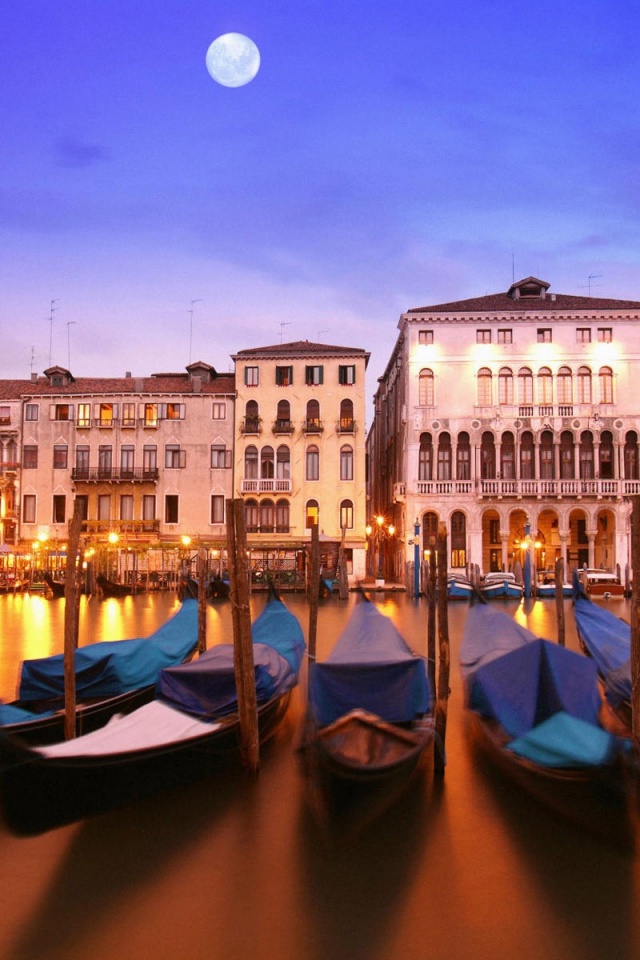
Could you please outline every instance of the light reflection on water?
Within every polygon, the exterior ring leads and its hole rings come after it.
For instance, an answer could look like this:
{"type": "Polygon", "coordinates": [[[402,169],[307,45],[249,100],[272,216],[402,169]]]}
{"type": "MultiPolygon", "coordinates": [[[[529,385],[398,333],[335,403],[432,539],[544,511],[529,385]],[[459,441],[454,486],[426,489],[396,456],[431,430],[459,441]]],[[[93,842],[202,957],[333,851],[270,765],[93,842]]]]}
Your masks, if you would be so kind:
{"type": "MultiPolygon", "coordinates": [[[[451,689],[447,726],[447,770],[439,789],[420,783],[374,831],[345,845],[331,844],[310,818],[292,744],[304,707],[304,677],[294,696],[286,726],[263,755],[259,777],[254,782],[234,768],[192,787],[164,794],[104,816],[28,840],[12,838],[0,829],[0,849],[5,875],[0,941],[0,957],[5,960],[114,960],[153,956],[155,960],[242,960],[260,955],[271,960],[536,960],[636,960],[640,953],[636,916],[639,890],[637,861],[557,821],[514,788],[491,775],[470,750],[466,737],[457,655],[467,610],[466,603],[450,603],[451,689]]],[[[61,648],[65,604],[37,598],[0,597],[1,668],[11,674],[11,693],[22,650],[61,648]]],[[[85,604],[80,630],[85,639],[147,635],[177,606],[174,595],[164,594],[85,604]]],[[[427,651],[427,605],[398,594],[373,594],[374,601],[398,626],[418,653],[427,651]]],[[[318,658],[326,656],[357,598],[321,602],[318,623],[318,658]]],[[[501,606],[535,632],[555,640],[555,602],[520,604],[508,601],[501,606]]],[[[232,624],[229,603],[207,609],[208,644],[228,639],[232,624]]],[[[307,632],[309,611],[301,595],[284,596],[307,632]]],[[[576,646],[569,600],[565,604],[567,646],[576,646]]],[[[265,596],[253,595],[252,614],[261,610],[265,596]]],[[[625,617],[626,601],[614,608],[625,617]]]]}

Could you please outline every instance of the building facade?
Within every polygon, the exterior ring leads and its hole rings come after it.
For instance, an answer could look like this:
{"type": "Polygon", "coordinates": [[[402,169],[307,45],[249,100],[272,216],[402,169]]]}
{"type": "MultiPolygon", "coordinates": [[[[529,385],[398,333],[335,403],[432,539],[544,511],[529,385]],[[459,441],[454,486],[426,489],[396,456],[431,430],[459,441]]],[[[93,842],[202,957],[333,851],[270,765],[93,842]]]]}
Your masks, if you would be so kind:
{"type": "Polygon", "coordinates": [[[539,574],[552,568],[561,556],[566,570],[585,565],[624,573],[630,563],[629,496],[640,493],[639,453],[640,421],[637,382],[640,371],[640,302],[554,294],[547,282],[531,277],[515,283],[506,292],[457,302],[411,309],[400,317],[398,339],[376,393],[374,422],[368,437],[372,506],[394,524],[396,535],[388,560],[399,575],[406,561],[427,557],[440,522],[447,524],[449,554],[448,565],[453,570],[513,570],[529,549],[539,574]]]}
{"type": "Polygon", "coordinates": [[[369,354],[363,350],[300,341],[239,351],[233,357],[236,367],[235,492],[244,499],[247,534],[252,550],[252,564],[260,563],[267,569],[275,564],[288,570],[302,563],[313,525],[318,523],[322,566],[325,572],[335,575],[341,546],[344,551],[348,572],[353,580],[364,576],[366,540],[365,413],[365,377],[369,354]]]}

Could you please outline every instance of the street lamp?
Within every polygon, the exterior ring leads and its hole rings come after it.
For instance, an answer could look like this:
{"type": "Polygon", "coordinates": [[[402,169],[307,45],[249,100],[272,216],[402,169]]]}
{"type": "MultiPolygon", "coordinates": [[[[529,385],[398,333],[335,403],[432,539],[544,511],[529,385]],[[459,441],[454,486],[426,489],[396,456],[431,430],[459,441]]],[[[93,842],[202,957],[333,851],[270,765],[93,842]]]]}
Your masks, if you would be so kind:
{"type": "Polygon", "coordinates": [[[395,534],[395,528],[393,524],[387,524],[383,515],[377,515],[366,526],[365,531],[369,541],[375,544],[377,551],[377,580],[384,581],[384,571],[383,566],[384,560],[382,543],[395,534]]]}

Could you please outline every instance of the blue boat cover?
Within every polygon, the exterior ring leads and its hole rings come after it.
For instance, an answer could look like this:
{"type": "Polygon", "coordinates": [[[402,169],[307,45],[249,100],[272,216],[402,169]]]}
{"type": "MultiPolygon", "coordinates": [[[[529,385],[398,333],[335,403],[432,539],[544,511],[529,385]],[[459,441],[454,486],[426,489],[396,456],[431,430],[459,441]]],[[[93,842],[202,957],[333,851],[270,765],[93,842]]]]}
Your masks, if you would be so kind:
{"type": "MultiPolygon", "coordinates": [[[[237,710],[237,700],[233,644],[219,644],[189,663],[164,669],[160,674],[156,691],[157,698],[197,717],[222,717],[237,710]]],[[[253,652],[257,701],[262,704],[296,685],[305,649],[304,635],[297,619],[280,600],[270,599],[261,613],[252,625],[253,652]]]]}
{"type": "Polygon", "coordinates": [[[617,753],[618,743],[617,739],[603,729],[569,714],[561,711],[507,745],[509,750],[522,757],[543,766],[568,768],[605,765],[611,762],[617,753]]]}
{"type": "Polygon", "coordinates": [[[595,662],[601,675],[604,679],[607,699],[614,708],[631,697],[631,673],[630,666],[631,626],[606,608],[592,602],[580,589],[576,589],[574,584],[574,614],[577,628],[586,649],[595,662]]]}
{"type": "Polygon", "coordinates": [[[536,639],[480,667],[472,676],[468,695],[470,708],[484,716],[494,718],[512,738],[520,737],[559,711],[563,711],[588,723],[598,725],[599,698],[597,684],[597,668],[593,661],[550,641],[536,639]]]}
{"type": "Polygon", "coordinates": [[[0,726],[10,724],[21,723],[41,719],[48,716],[52,716],[54,712],[53,710],[35,713],[21,708],[10,703],[0,703],[0,726]]]}
{"type": "Polygon", "coordinates": [[[518,623],[504,611],[495,609],[487,604],[473,604],[468,611],[460,647],[460,663],[463,677],[466,678],[481,666],[536,639],[536,635],[518,623]]]}
{"type": "Polygon", "coordinates": [[[362,601],[355,606],[347,624],[327,659],[321,663],[310,664],[310,704],[317,723],[323,727],[354,709],[362,708],[389,722],[408,722],[430,710],[430,694],[424,658],[415,655],[390,619],[379,612],[372,602],[362,601]]]}
{"type": "MultiPolygon", "coordinates": [[[[77,649],[75,653],[76,695],[78,699],[111,697],[155,684],[162,668],[181,662],[196,649],[198,638],[198,602],[193,599],[185,599],[176,613],[156,631],[146,638],[98,642],[77,649]]],[[[51,657],[23,661],[18,698],[23,701],[37,701],[64,696],[64,654],[58,654],[51,657]]]]}

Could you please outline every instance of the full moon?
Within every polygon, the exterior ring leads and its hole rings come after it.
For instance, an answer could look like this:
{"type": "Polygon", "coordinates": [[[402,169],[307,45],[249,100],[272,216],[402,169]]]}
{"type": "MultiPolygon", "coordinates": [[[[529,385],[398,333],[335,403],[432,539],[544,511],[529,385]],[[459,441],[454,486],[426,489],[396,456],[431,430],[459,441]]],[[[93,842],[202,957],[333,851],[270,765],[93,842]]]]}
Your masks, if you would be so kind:
{"type": "Polygon", "coordinates": [[[257,46],[250,38],[238,33],[227,33],[214,40],[209,47],[206,56],[206,63],[207,69],[213,79],[220,84],[227,87],[241,87],[255,78],[260,66],[260,54],[257,46]]]}

